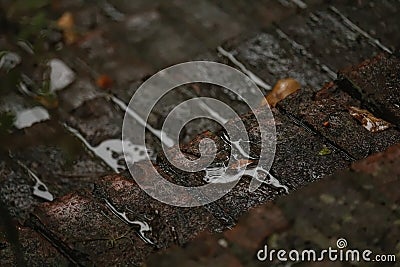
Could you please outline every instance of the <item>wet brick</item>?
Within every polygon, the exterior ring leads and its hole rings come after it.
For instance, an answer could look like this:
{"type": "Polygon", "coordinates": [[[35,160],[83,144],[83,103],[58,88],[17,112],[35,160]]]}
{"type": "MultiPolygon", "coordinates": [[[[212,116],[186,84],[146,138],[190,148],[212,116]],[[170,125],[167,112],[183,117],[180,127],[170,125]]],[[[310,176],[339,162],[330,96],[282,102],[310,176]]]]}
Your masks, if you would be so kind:
{"type": "Polygon", "coordinates": [[[65,121],[68,125],[78,130],[83,136],[93,147],[108,139],[115,138],[119,138],[121,134],[121,127],[124,113],[116,106],[105,98],[101,97],[86,101],[80,106],[68,114],[61,114],[63,115],[61,119],[65,121]]]}
{"type": "MultiPolygon", "coordinates": [[[[162,266],[175,261],[185,255],[190,254],[191,265],[207,265],[212,264],[216,258],[228,255],[227,259],[233,260],[237,259],[245,266],[265,266],[266,262],[257,261],[256,254],[264,245],[268,245],[268,250],[275,249],[297,250],[312,249],[319,251],[329,247],[336,248],[336,242],[338,238],[345,238],[347,242],[347,249],[371,250],[375,254],[398,254],[398,216],[400,211],[397,200],[393,199],[393,193],[397,190],[386,190],[390,187],[397,188],[399,180],[399,156],[400,147],[396,144],[385,151],[371,156],[353,164],[352,170],[340,171],[328,178],[312,184],[287,196],[278,199],[273,205],[267,204],[259,207],[248,212],[233,229],[228,230],[223,233],[225,240],[221,240],[221,235],[201,235],[184,248],[173,248],[164,253],[151,256],[148,261],[151,267],[156,262],[162,266]],[[215,243],[223,244],[224,248],[219,248],[215,243]],[[203,256],[212,254],[212,257],[203,256]],[[259,243],[255,246],[256,239],[259,243]],[[265,220],[264,224],[260,222],[265,220]]],[[[351,266],[344,262],[330,262],[326,261],[315,265],[304,264],[298,266],[351,266]]],[[[268,266],[282,266],[280,261],[268,262],[268,266]]],[[[368,263],[368,266],[382,266],[382,263],[368,263]]],[[[384,266],[395,266],[392,262],[384,266]]]]}
{"type": "Polygon", "coordinates": [[[43,204],[35,210],[34,216],[31,220],[31,224],[54,243],[61,244],[61,247],[74,261],[84,265],[108,265],[113,264],[140,265],[141,261],[155,248],[145,242],[137,236],[135,227],[125,224],[117,217],[101,202],[92,197],[88,191],[80,191],[82,192],[69,194],[50,203],[43,204]]]}
{"type": "Polygon", "coordinates": [[[35,183],[34,179],[29,177],[27,171],[17,164],[17,160],[28,167],[32,172],[36,174],[43,183],[46,184],[50,192],[56,197],[64,195],[74,190],[82,188],[90,188],[99,175],[101,176],[110,171],[100,159],[89,153],[80,141],[75,138],[57,121],[50,120],[45,122],[35,124],[28,128],[17,132],[9,138],[7,143],[1,144],[4,150],[10,153],[12,158],[8,157],[9,162],[12,162],[13,169],[20,170],[21,174],[26,177],[28,186],[32,192],[32,187],[35,183]]]}
{"type": "MultiPolygon", "coordinates": [[[[276,110],[274,110],[275,121],[277,128],[277,145],[275,157],[271,172],[281,184],[286,185],[291,191],[318,179],[331,174],[336,170],[346,168],[349,163],[341,152],[331,148],[331,154],[324,156],[318,154],[324,147],[330,145],[324,143],[315,135],[296,125],[276,110]]],[[[251,177],[244,176],[232,190],[222,198],[211,204],[220,208],[217,217],[220,216],[236,219],[244,212],[250,208],[271,200],[284,193],[283,189],[268,185],[262,185],[259,189],[254,192],[249,192],[249,184],[251,177]]],[[[198,148],[200,141],[204,138],[212,139],[217,145],[217,154],[211,166],[218,166],[218,164],[226,163],[229,158],[230,150],[224,146],[230,146],[221,139],[222,131],[216,135],[210,132],[206,132],[194,139],[186,146],[182,146],[181,150],[186,153],[191,160],[200,156],[198,148]]],[[[186,173],[177,169],[168,162],[164,156],[159,155],[158,162],[161,168],[183,185],[188,186],[196,186],[205,184],[204,177],[205,172],[191,173],[186,173]]],[[[259,152],[260,142],[258,125],[254,116],[248,115],[244,115],[247,129],[251,145],[250,155],[257,156],[259,152]]],[[[175,159],[179,161],[179,157],[175,159]]]]}
{"type": "Polygon", "coordinates": [[[400,97],[399,84],[400,80],[399,76],[400,72],[400,60],[395,56],[381,54],[371,59],[367,60],[356,66],[351,67],[341,71],[340,74],[340,82],[345,90],[362,100],[363,103],[374,113],[380,117],[398,126],[400,125],[400,97]]]}
{"type": "MultiPolygon", "coordinates": [[[[362,1],[357,3],[357,5],[348,5],[335,3],[334,6],[340,13],[349,19],[356,25],[373,38],[381,42],[385,46],[392,50],[399,47],[400,37],[398,34],[397,26],[400,22],[398,14],[400,10],[400,6],[398,2],[393,0],[385,1],[362,1]]],[[[370,42],[374,44],[375,40],[370,42]]]]}
{"type": "MultiPolygon", "coordinates": [[[[18,239],[25,263],[28,266],[69,266],[69,260],[64,256],[43,237],[41,235],[29,228],[20,226],[16,227],[18,233],[19,239],[18,239]]],[[[0,251],[0,257],[2,260],[2,266],[16,266],[17,262],[13,251],[12,246],[7,239],[3,236],[1,229],[0,231],[0,242],[1,246],[0,251]]]]}
{"type": "Polygon", "coordinates": [[[250,5],[245,1],[239,1],[229,2],[220,1],[216,2],[216,5],[225,12],[231,14],[229,15],[238,20],[241,24],[246,26],[247,32],[255,31],[261,28],[269,26],[272,23],[277,21],[282,20],[294,14],[297,9],[295,4],[289,1],[276,1],[266,0],[258,1],[250,5]]]}
{"type": "Polygon", "coordinates": [[[327,66],[334,72],[347,66],[357,63],[378,53],[380,49],[375,47],[369,43],[369,40],[365,38],[357,32],[352,30],[348,27],[330,11],[317,11],[307,16],[295,16],[287,20],[281,24],[279,26],[286,35],[296,43],[302,45],[305,50],[318,60],[318,62],[327,66]]]}
{"type": "MultiPolygon", "coordinates": [[[[148,235],[155,243],[157,248],[165,248],[175,244],[182,245],[192,239],[199,233],[207,229],[211,231],[221,227],[216,219],[203,207],[199,207],[187,208],[171,206],[158,201],[146,194],[136,183],[132,178],[127,178],[120,175],[112,175],[103,178],[95,185],[95,195],[99,198],[109,200],[119,210],[128,210],[131,218],[143,218],[151,226],[152,230],[148,235]]],[[[152,175],[145,170],[150,166],[141,162],[137,168],[141,169],[133,174],[147,176],[152,175]]]]}
{"type": "MultiPolygon", "coordinates": [[[[274,114],[277,130],[277,143],[274,161],[271,168],[271,172],[281,184],[288,187],[289,191],[294,190],[333,173],[337,170],[343,169],[347,167],[349,163],[341,152],[330,147],[332,153],[325,156],[318,155],[320,151],[329,144],[323,142],[316,136],[304,129],[296,125],[287,118],[275,110],[274,114]]],[[[284,189],[268,185],[263,185],[253,193],[248,191],[250,178],[243,177],[231,192],[216,202],[226,209],[227,213],[237,219],[241,213],[250,208],[274,199],[278,196],[284,193],[284,189]]],[[[257,144],[257,133],[253,142],[257,144]]]]}
{"type": "Polygon", "coordinates": [[[16,166],[12,169],[3,159],[0,163],[0,196],[1,200],[7,208],[11,216],[16,219],[22,221],[29,217],[29,214],[40,201],[32,195],[33,189],[34,181],[30,179],[27,174],[23,169],[16,166]]]}
{"type": "Polygon", "coordinates": [[[384,131],[372,133],[366,129],[355,119],[350,115],[348,110],[350,106],[360,107],[361,103],[339,88],[335,84],[331,83],[326,85],[323,89],[315,93],[306,88],[301,90],[285,99],[278,104],[279,108],[292,115],[317,132],[348,153],[354,158],[359,159],[364,158],[371,154],[384,150],[391,145],[400,142],[400,134],[396,129],[390,128],[384,131]]]}
{"type": "Polygon", "coordinates": [[[312,87],[320,87],[326,81],[330,80],[328,74],[323,72],[320,67],[316,66],[314,62],[306,57],[302,56],[299,52],[294,49],[289,42],[280,38],[274,30],[260,33],[244,41],[240,40],[234,40],[224,46],[226,50],[233,54],[239,62],[245,65],[247,69],[251,71],[268,84],[273,85],[278,79],[291,77],[300,82],[303,86],[308,85],[312,87]]]}
{"type": "Polygon", "coordinates": [[[175,0],[167,4],[162,6],[163,13],[171,17],[171,20],[177,28],[183,28],[193,33],[200,42],[210,49],[214,49],[223,42],[247,30],[246,26],[238,22],[236,16],[229,15],[223,10],[218,7],[216,3],[209,1],[197,1],[189,3],[190,2],[179,0],[175,0]],[[176,9],[176,12],[171,12],[171,9],[176,9]],[[213,35],[213,39],[209,37],[213,35]]]}

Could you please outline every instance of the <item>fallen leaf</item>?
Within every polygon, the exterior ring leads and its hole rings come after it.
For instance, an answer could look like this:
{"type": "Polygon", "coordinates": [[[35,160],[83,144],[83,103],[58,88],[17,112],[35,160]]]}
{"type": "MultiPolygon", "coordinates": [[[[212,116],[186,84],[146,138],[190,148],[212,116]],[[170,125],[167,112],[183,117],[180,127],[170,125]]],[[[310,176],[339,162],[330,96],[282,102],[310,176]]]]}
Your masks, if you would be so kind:
{"type": "Polygon", "coordinates": [[[34,99],[45,107],[49,109],[54,109],[58,107],[59,106],[59,102],[57,96],[55,95],[36,95],[34,98],[34,99]]]}
{"type": "Polygon", "coordinates": [[[74,28],[74,19],[72,13],[68,12],[66,12],[58,19],[57,24],[58,27],[63,30],[70,29],[74,28]]]}
{"type": "Polygon", "coordinates": [[[376,117],[371,113],[367,110],[358,108],[350,105],[349,110],[350,115],[356,119],[361,123],[364,128],[373,133],[382,131],[387,129],[392,125],[382,119],[376,117]]]}
{"type": "Polygon", "coordinates": [[[329,127],[330,126],[330,122],[329,121],[325,121],[324,123],[323,121],[323,126],[325,127],[329,127]]]}
{"type": "Polygon", "coordinates": [[[66,12],[58,19],[57,24],[57,26],[63,31],[64,37],[66,44],[71,44],[75,43],[78,38],[75,29],[75,24],[74,19],[72,13],[68,12],[66,12]]]}
{"type": "Polygon", "coordinates": [[[109,89],[113,86],[113,82],[112,78],[107,75],[103,74],[104,75],[100,75],[96,80],[96,84],[99,88],[104,89],[109,89]]]}
{"type": "Polygon", "coordinates": [[[301,84],[299,82],[292,78],[286,78],[278,81],[274,86],[272,90],[262,101],[261,105],[265,105],[268,103],[271,107],[275,107],[278,102],[284,99],[288,96],[299,90],[301,88],[301,84]]]}
{"type": "Polygon", "coordinates": [[[325,146],[319,151],[318,155],[323,156],[329,155],[333,152],[327,147],[325,146]]]}

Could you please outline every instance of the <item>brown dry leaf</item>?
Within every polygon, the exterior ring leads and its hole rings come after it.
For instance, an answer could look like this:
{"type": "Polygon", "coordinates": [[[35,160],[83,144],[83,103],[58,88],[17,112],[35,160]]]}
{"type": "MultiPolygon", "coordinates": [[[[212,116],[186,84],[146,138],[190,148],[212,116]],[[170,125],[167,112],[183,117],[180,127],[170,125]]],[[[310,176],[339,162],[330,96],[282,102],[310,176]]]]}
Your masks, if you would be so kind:
{"type": "Polygon", "coordinates": [[[74,19],[72,13],[68,12],[66,12],[58,19],[57,24],[57,26],[63,31],[65,42],[69,45],[75,43],[78,38],[77,34],[75,30],[75,24],[74,19]]]}
{"type": "Polygon", "coordinates": [[[262,100],[261,105],[265,105],[268,103],[271,107],[275,107],[278,102],[297,91],[301,88],[301,84],[296,80],[292,78],[286,78],[278,81],[274,86],[271,92],[262,100]]]}
{"type": "Polygon", "coordinates": [[[367,110],[358,108],[350,105],[349,110],[350,115],[356,119],[361,123],[364,128],[371,132],[379,132],[388,129],[391,125],[391,124],[381,119],[376,117],[371,113],[367,110]]]}
{"type": "Polygon", "coordinates": [[[54,109],[58,107],[59,105],[58,99],[56,97],[42,96],[41,96],[38,95],[33,98],[45,107],[49,109],[54,109]]]}
{"type": "Polygon", "coordinates": [[[112,78],[105,74],[101,75],[96,79],[96,84],[99,88],[104,89],[109,89],[113,86],[113,82],[112,78]]]}

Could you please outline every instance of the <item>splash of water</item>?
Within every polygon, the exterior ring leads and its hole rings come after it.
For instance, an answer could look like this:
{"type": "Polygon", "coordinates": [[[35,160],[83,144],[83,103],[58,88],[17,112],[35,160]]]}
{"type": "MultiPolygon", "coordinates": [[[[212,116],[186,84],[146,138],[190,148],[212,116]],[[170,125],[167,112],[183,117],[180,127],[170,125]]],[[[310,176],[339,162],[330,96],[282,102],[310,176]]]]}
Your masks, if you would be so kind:
{"type": "Polygon", "coordinates": [[[203,180],[209,183],[228,183],[233,182],[239,180],[243,176],[249,176],[254,178],[260,182],[266,184],[271,185],[277,188],[282,188],[288,194],[288,187],[280,183],[281,182],[268,171],[262,167],[258,166],[254,168],[246,168],[256,159],[244,151],[240,144],[242,140],[233,141],[229,141],[228,137],[224,133],[221,138],[225,143],[230,144],[240,153],[238,154],[233,152],[233,156],[237,161],[244,158],[248,160],[248,162],[242,166],[238,166],[238,168],[234,169],[228,169],[228,167],[224,165],[218,166],[213,166],[206,168],[206,174],[203,180]]]}

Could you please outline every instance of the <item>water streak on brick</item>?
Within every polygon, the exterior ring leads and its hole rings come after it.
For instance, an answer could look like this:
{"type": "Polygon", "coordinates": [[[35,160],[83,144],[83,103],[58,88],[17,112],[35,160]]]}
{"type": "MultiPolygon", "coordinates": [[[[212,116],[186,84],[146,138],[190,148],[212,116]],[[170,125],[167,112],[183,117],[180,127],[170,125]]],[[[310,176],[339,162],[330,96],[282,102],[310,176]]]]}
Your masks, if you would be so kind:
{"type": "Polygon", "coordinates": [[[134,225],[139,226],[138,234],[141,239],[145,242],[149,244],[154,245],[154,244],[155,243],[145,236],[145,232],[151,232],[151,228],[150,227],[146,222],[142,222],[137,220],[130,220],[127,216],[126,212],[121,212],[116,209],[109,201],[105,199],[106,204],[107,206],[113,213],[115,215],[128,225],[134,225]]]}
{"type": "Polygon", "coordinates": [[[277,28],[276,31],[279,36],[280,37],[285,40],[289,42],[295,50],[298,50],[300,54],[305,56],[309,59],[315,62],[316,65],[320,66],[322,70],[326,72],[332,79],[336,79],[337,78],[337,74],[330,68],[326,65],[322,63],[310,53],[309,53],[305,47],[289,37],[286,33],[281,30],[282,29],[277,28]]]}
{"type": "Polygon", "coordinates": [[[123,101],[114,96],[110,96],[110,99],[116,104],[125,112],[133,118],[144,127],[148,130],[154,135],[163,143],[169,147],[173,147],[174,143],[173,139],[169,137],[166,133],[161,130],[157,130],[152,127],[133,110],[128,107],[123,101]]]}
{"type": "Polygon", "coordinates": [[[17,160],[17,163],[27,171],[29,176],[30,177],[35,180],[35,184],[33,187],[33,194],[36,196],[48,201],[53,201],[54,197],[53,196],[49,191],[47,187],[39,178],[35,173],[24,164],[21,161],[17,160]]]}
{"type": "Polygon", "coordinates": [[[336,8],[334,6],[330,6],[330,10],[332,11],[341,18],[344,23],[353,30],[359,33],[363,36],[371,41],[373,45],[374,45],[379,48],[388,53],[392,53],[391,49],[390,49],[384,45],[377,39],[373,38],[372,36],[355,24],[348,18],[344,15],[336,8]]]}
{"type": "Polygon", "coordinates": [[[271,90],[271,86],[266,83],[260,78],[252,72],[245,67],[239,60],[237,60],[233,54],[227,51],[220,46],[217,49],[219,53],[225,57],[226,57],[237,67],[251,79],[254,83],[263,88],[266,90],[271,90]]]}

